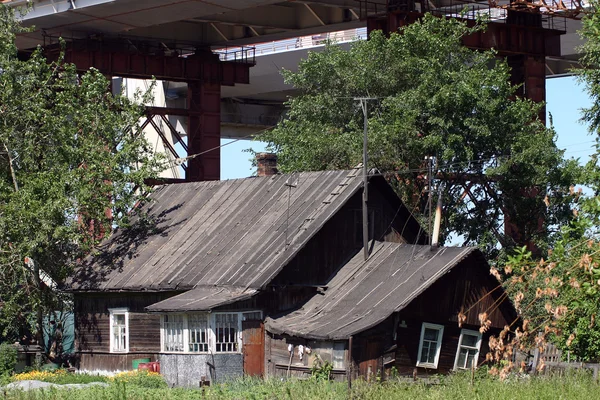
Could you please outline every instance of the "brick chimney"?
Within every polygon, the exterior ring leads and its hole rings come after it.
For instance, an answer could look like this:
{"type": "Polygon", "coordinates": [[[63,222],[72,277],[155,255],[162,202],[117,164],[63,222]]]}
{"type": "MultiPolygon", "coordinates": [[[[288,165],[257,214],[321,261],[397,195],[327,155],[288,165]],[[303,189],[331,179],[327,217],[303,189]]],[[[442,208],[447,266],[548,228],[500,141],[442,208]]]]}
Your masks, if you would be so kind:
{"type": "Polygon", "coordinates": [[[268,153],[265,152],[256,154],[257,168],[257,176],[261,177],[266,176],[270,176],[278,174],[277,163],[277,155],[273,153],[268,153]]]}

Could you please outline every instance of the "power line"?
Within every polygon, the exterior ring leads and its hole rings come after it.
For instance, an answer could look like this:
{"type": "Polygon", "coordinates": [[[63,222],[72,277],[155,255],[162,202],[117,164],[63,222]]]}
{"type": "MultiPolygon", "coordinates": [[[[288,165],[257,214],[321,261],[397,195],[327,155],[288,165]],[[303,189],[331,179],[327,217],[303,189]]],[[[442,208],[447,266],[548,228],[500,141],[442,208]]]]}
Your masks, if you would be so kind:
{"type": "Polygon", "coordinates": [[[176,159],[169,162],[173,162],[177,165],[181,165],[184,162],[202,155],[213,151],[232,144],[238,141],[250,138],[264,133],[274,128],[277,125],[274,125],[238,138],[226,143],[201,152],[189,155],[185,157],[176,158],[176,159]]]}

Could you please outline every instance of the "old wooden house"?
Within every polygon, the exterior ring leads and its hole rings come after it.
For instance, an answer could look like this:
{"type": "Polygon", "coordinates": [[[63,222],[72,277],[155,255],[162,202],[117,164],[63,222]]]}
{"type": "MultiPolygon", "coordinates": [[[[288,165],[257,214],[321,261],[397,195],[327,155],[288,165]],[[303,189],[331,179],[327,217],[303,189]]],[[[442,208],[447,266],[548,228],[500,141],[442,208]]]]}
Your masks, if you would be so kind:
{"type": "Polygon", "coordinates": [[[171,385],[197,386],[201,380],[217,381],[246,374],[267,376],[307,374],[315,357],[333,363],[335,375],[370,375],[394,367],[403,372],[445,371],[464,367],[484,356],[486,337],[478,333],[478,313],[487,312],[492,323],[491,332],[511,323],[517,316],[498,283],[488,272],[489,268],[478,250],[471,248],[433,248],[426,245],[427,236],[381,175],[369,179],[369,218],[370,258],[365,262],[362,255],[361,177],[358,170],[275,175],[234,180],[164,185],[153,192],[130,228],[115,232],[79,269],[69,283],[74,296],[76,323],[76,345],[80,370],[131,370],[133,360],[145,358],[160,362],[161,371],[171,385]],[[462,309],[468,317],[463,329],[458,328],[456,317],[462,309]]]}

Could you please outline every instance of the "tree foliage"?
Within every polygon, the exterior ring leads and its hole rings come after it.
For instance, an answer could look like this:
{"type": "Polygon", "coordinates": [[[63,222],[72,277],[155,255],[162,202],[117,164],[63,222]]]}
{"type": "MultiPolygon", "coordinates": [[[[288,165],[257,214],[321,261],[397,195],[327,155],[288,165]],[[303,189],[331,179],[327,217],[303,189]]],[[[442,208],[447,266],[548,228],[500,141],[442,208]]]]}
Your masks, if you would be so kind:
{"type": "MultiPolygon", "coordinates": [[[[571,219],[562,224],[555,242],[550,246],[545,259],[535,258],[523,248],[509,258],[503,272],[506,277],[505,284],[526,322],[519,333],[521,342],[534,341],[541,348],[549,340],[581,361],[600,361],[600,325],[598,320],[600,307],[600,182],[599,149],[597,144],[595,153],[583,169],[581,180],[587,187],[586,191],[571,189],[576,200],[576,205],[571,219]]],[[[592,106],[583,111],[582,120],[587,123],[591,133],[599,144],[600,122],[600,15],[598,11],[598,2],[594,0],[589,5],[589,11],[583,19],[581,34],[584,44],[581,49],[583,68],[577,71],[579,78],[583,82],[592,101],[592,106]]]]}
{"type": "Polygon", "coordinates": [[[354,97],[371,97],[368,106],[369,164],[388,176],[406,202],[417,211],[423,211],[426,167],[425,156],[435,156],[437,177],[442,176],[446,235],[453,231],[463,236],[466,244],[476,244],[496,256],[499,242],[508,248],[535,240],[541,246],[550,239],[549,229],[569,217],[571,197],[567,188],[576,178],[578,169],[575,161],[566,161],[554,142],[555,133],[537,118],[541,105],[514,96],[516,88],[509,83],[509,66],[492,51],[474,51],[463,46],[460,38],[484,28],[479,25],[473,28],[455,19],[442,19],[427,15],[420,21],[407,26],[387,37],[380,32],[373,32],[368,41],[356,41],[348,51],[332,43],[321,52],[312,52],[300,65],[297,73],[284,71],[284,79],[301,93],[288,101],[289,110],[286,118],[272,131],[260,136],[279,155],[280,169],[286,172],[295,171],[352,168],[362,161],[363,114],[354,97]],[[519,236],[504,236],[504,216],[515,226],[519,236]],[[467,186],[473,196],[464,192],[467,186]]]}
{"type": "Polygon", "coordinates": [[[57,298],[45,286],[51,285],[49,278],[60,284],[71,271],[78,259],[88,252],[103,234],[108,234],[112,227],[127,223],[128,213],[144,187],[143,179],[154,176],[158,162],[142,135],[133,134],[143,110],[137,103],[110,93],[108,80],[95,70],[79,75],[74,66],[61,61],[49,63],[44,57],[41,49],[36,49],[25,62],[19,59],[15,45],[15,34],[22,30],[8,7],[0,5],[0,299],[0,324],[3,336],[13,338],[22,335],[24,327],[31,323],[31,311],[56,307],[57,298]],[[42,271],[46,284],[37,282],[37,268],[42,271]],[[24,261],[26,257],[34,261],[28,265],[24,261]]]}

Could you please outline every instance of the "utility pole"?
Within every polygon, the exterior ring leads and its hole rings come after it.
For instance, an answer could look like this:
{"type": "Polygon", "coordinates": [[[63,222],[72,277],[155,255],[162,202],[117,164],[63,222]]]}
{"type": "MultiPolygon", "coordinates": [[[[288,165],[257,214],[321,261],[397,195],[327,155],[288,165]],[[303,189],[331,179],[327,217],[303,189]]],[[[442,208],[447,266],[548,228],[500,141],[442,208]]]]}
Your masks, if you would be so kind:
{"type": "Polygon", "coordinates": [[[427,203],[428,207],[428,234],[430,238],[430,245],[433,245],[432,238],[433,240],[432,231],[432,212],[433,190],[432,186],[433,184],[433,168],[432,164],[433,160],[432,156],[428,156],[424,159],[428,162],[427,168],[428,172],[427,177],[428,184],[427,190],[428,188],[428,199],[427,203]]]}
{"type": "Polygon", "coordinates": [[[368,161],[367,147],[368,141],[368,123],[367,102],[370,100],[375,100],[375,98],[360,97],[353,100],[359,101],[363,112],[364,120],[363,143],[363,194],[362,198],[363,202],[362,207],[363,240],[364,254],[364,260],[366,261],[369,256],[369,248],[368,250],[369,238],[368,208],[367,204],[368,200],[368,169],[367,165],[368,161]]]}

